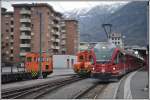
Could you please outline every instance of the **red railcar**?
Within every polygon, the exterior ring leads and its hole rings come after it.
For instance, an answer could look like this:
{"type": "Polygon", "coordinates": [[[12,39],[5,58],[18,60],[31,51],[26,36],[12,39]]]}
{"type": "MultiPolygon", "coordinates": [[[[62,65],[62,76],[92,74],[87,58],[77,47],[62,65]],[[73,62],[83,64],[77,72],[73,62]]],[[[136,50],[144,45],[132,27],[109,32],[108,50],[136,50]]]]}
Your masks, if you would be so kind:
{"type": "MultiPolygon", "coordinates": [[[[26,57],[25,64],[26,71],[31,73],[32,77],[33,77],[37,78],[38,76],[39,69],[40,59],[40,54],[39,53],[35,53],[31,52],[33,53],[27,53],[26,57]]],[[[48,76],[46,75],[48,75],[53,72],[52,57],[51,57],[47,54],[46,53],[42,53],[42,58],[41,67],[42,73],[44,78],[48,76]]]]}
{"type": "Polygon", "coordinates": [[[85,50],[83,51],[79,51],[81,52],[77,53],[77,61],[74,65],[73,68],[76,73],[82,76],[86,76],[90,75],[91,71],[91,61],[90,63],[92,55],[91,52],[91,50],[85,50]]]}
{"type": "Polygon", "coordinates": [[[125,51],[115,47],[113,44],[107,42],[105,43],[98,44],[93,48],[92,53],[93,51],[93,62],[92,66],[91,77],[96,78],[103,80],[106,80],[117,79],[121,76],[127,73],[128,72],[135,70],[141,67],[142,66],[144,61],[140,58],[131,53],[125,51]]]}

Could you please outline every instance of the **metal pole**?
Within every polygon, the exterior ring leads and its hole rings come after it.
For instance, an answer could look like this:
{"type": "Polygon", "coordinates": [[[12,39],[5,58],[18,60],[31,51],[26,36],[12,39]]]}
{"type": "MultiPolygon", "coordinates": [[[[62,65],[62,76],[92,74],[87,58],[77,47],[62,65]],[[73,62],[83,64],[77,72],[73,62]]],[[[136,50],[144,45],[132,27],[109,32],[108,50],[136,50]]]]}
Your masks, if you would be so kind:
{"type": "Polygon", "coordinates": [[[39,71],[39,79],[42,79],[43,78],[42,71],[42,42],[41,44],[42,40],[42,15],[43,14],[39,13],[40,19],[40,58],[39,71]]]}

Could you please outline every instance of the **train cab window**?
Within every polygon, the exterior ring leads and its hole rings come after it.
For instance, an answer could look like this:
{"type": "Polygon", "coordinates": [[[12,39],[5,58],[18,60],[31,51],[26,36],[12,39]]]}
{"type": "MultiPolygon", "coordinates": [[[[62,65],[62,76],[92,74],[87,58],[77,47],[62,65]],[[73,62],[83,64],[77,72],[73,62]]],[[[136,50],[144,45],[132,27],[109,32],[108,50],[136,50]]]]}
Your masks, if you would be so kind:
{"type": "Polygon", "coordinates": [[[124,63],[125,62],[125,58],[123,54],[121,52],[119,55],[119,61],[120,63],[124,63]]]}
{"type": "Polygon", "coordinates": [[[49,60],[47,57],[46,59],[47,63],[49,60]]]}
{"type": "Polygon", "coordinates": [[[32,57],[27,57],[27,62],[31,62],[32,61],[32,57]]]}
{"type": "Polygon", "coordinates": [[[49,65],[46,65],[46,69],[49,69],[49,65]]]}
{"type": "Polygon", "coordinates": [[[79,58],[80,61],[83,61],[84,59],[82,54],[79,58]]]}
{"type": "Polygon", "coordinates": [[[37,61],[35,56],[34,59],[35,63],[37,61]]]}
{"type": "Polygon", "coordinates": [[[114,64],[118,64],[119,62],[119,56],[118,54],[114,61],[114,64]]]}
{"type": "Polygon", "coordinates": [[[90,60],[91,64],[94,64],[94,61],[91,55],[89,57],[89,62],[90,60]]]}

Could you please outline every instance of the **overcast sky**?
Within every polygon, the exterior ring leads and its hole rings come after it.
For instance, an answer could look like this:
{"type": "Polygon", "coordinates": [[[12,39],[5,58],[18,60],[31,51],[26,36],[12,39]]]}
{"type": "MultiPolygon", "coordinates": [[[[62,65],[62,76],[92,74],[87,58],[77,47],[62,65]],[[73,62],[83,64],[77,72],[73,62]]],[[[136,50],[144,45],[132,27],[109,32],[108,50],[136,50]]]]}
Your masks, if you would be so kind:
{"type": "Polygon", "coordinates": [[[127,1],[122,1],[124,2],[118,1],[43,1],[45,0],[41,1],[32,0],[18,1],[11,1],[6,0],[1,2],[3,8],[4,7],[8,9],[8,11],[13,11],[13,9],[11,5],[13,4],[26,3],[47,3],[51,5],[51,7],[52,5],[54,9],[58,11],[63,12],[69,11],[75,9],[87,8],[88,6],[88,8],[91,7],[98,5],[103,5],[107,4],[106,5],[118,3],[127,3],[127,1]]]}

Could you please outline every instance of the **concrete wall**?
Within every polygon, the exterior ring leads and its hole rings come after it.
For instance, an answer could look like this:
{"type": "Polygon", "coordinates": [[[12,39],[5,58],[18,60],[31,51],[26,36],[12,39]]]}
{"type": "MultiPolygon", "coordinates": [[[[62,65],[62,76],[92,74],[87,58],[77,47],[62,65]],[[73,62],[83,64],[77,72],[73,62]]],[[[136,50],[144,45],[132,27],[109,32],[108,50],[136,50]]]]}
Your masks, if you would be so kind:
{"type": "Polygon", "coordinates": [[[53,55],[53,67],[54,69],[57,68],[55,69],[60,68],[69,68],[67,69],[72,68],[73,68],[73,65],[76,61],[77,63],[77,56],[71,55],[53,55]]]}

